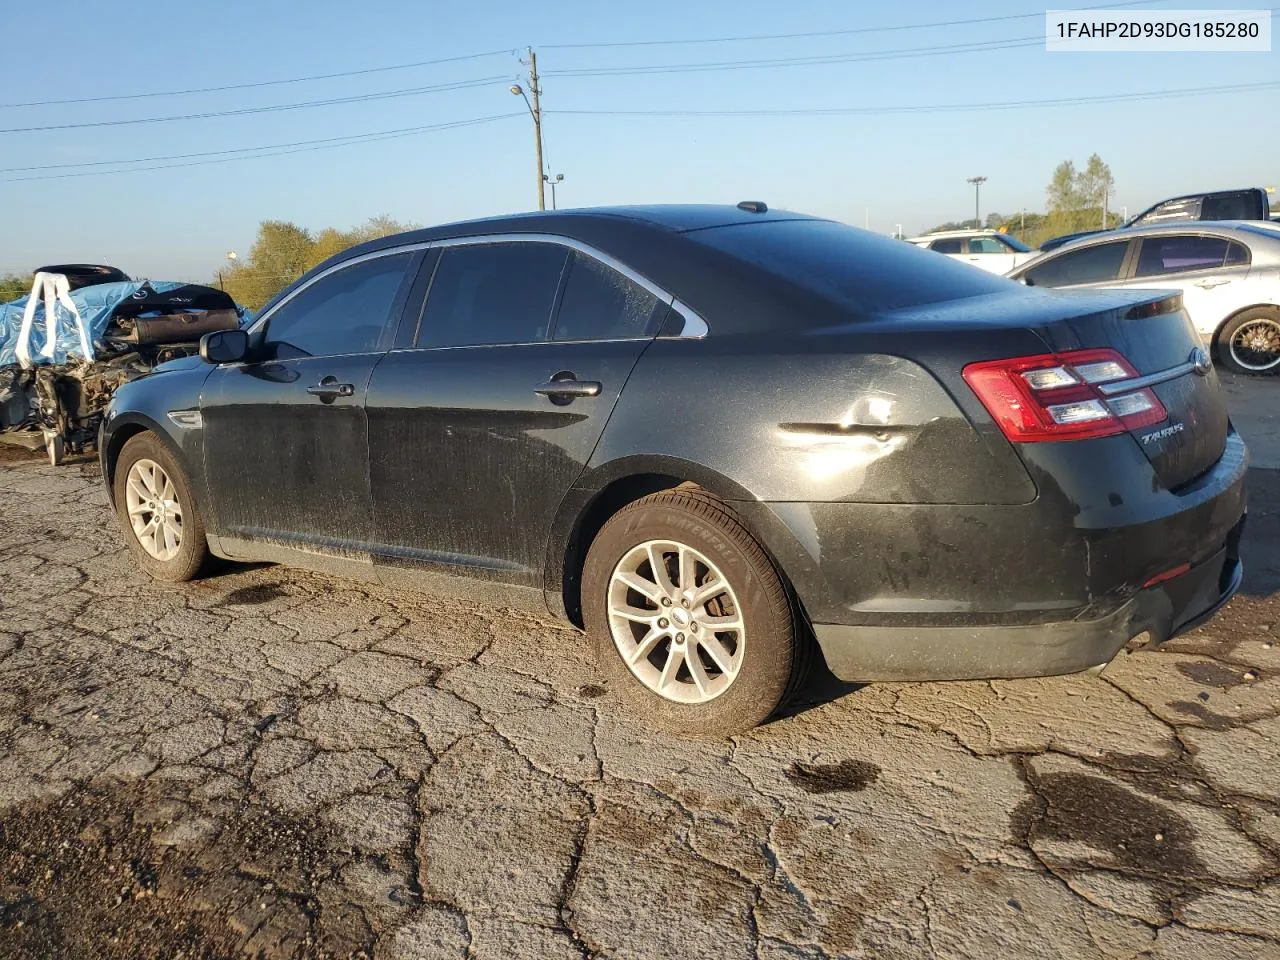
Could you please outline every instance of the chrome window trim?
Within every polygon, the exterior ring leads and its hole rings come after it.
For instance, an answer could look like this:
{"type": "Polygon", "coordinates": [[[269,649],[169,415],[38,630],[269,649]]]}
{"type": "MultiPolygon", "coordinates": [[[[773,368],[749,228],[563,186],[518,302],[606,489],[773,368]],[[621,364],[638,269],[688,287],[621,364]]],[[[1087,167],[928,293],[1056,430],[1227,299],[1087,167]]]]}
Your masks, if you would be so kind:
{"type": "MultiPolygon", "coordinates": [[[[664,289],[616,258],[576,239],[553,234],[525,233],[505,233],[441,239],[431,242],[430,246],[440,248],[481,245],[497,243],[541,242],[565,247],[590,257],[621,274],[685,317],[685,327],[680,334],[664,336],[659,339],[702,339],[709,333],[709,327],[703,318],[664,289]]],[[[579,342],[600,342],[596,341],[574,341],[579,342]]],[[[632,339],[652,339],[648,338],[627,338],[632,339]]]]}
{"type": "Polygon", "coordinates": [[[275,313],[317,282],[349,267],[375,259],[406,253],[412,253],[427,249],[433,245],[429,241],[385,248],[345,260],[332,266],[308,280],[305,284],[290,292],[288,296],[275,305],[267,312],[256,318],[247,330],[251,336],[255,335],[260,329],[275,313]]]}
{"type": "MultiPolygon", "coordinates": [[[[658,339],[703,339],[709,334],[709,326],[699,314],[665,290],[614,257],[578,240],[553,234],[527,233],[503,233],[438,239],[385,248],[342,261],[311,278],[262,315],[256,318],[247,330],[252,335],[258,333],[274,314],[315,283],[345,268],[377,258],[432,249],[500,243],[549,243],[580,252],[628,278],[684,317],[686,325],[678,335],[659,335],[658,339]]],[[[485,346],[504,346],[510,344],[491,344],[485,346]]],[[[594,340],[574,342],[601,342],[594,340]]]]}

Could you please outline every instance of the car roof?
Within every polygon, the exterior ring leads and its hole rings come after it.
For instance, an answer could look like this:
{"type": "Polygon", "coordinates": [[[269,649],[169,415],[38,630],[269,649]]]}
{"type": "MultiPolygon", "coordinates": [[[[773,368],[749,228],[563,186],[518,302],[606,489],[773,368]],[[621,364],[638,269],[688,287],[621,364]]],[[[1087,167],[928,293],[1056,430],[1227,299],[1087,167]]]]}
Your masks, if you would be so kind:
{"type": "Polygon", "coordinates": [[[943,238],[959,238],[1001,235],[1001,231],[993,229],[966,229],[962,230],[939,231],[920,235],[908,239],[913,240],[929,240],[943,238]]]}
{"type": "MultiPolygon", "coordinates": [[[[704,258],[723,259],[723,255],[695,242],[698,231],[752,224],[805,221],[821,224],[830,220],[783,210],[758,210],[765,205],[753,203],[746,205],[675,205],[619,206],[521,213],[432,226],[374,239],[341,251],[311,269],[268,301],[256,314],[262,317],[299,285],[342,264],[373,253],[450,239],[511,235],[545,235],[575,241],[622,262],[664,288],[704,285],[707,281],[698,277],[698,263],[704,258]]],[[[745,294],[741,309],[750,309],[749,294],[745,294]]]]}
{"type": "Polygon", "coordinates": [[[496,232],[542,232],[572,236],[585,226],[601,227],[609,224],[678,233],[753,222],[805,219],[823,219],[788,211],[767,209],[760,213],[734,205],[694,204],[671,204],[598,207],[511,214],[431,226],[369,242],[363,249],[376,249],[382,246],[496,232]]]}
{"type": "Polygon", "coordinates": [[[1183,220],[1111,230],[1089,234],[1063,244],[1044,255],[1049,256],[1068,249],[1079,249],[1087,246],[1145,236],[1168,234],[1194,234],[1217,235],[1245,239],[1241,234],[1251,237],[1274,238],[1280,241],[1280,232],[1267,221],[1215,220],[1210,221],[1183,220]]]}
{"type": "Polygon", "coordinates": [[[1266,221],[1222,221],[1180,221],[1139,227],[1102,231],[1068,242],[1026,262],[1007,274],[1011,278],[1016,278],[1061,254],[1111,242],[1128,241],[1136,238],[1174,234],[1208,235],[1228,238],[1250,245],[1257,254],[1257,243],[1270,241],[1280,243],[1280,226],[1274,226],[1266,221]]]}

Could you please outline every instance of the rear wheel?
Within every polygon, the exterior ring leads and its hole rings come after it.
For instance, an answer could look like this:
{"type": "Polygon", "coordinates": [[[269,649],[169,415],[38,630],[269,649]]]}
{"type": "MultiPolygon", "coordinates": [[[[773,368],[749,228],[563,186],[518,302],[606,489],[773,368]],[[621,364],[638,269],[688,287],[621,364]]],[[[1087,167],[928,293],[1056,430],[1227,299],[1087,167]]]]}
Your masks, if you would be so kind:
{"type": "Polygon", "coordinates": [[[138,564],[154,578],[167,581],[185,581],[195,576],[207,558],[208,551],[202,519],[191,492],[187,478],[175,459],[152,433],[140,433],[126,442],[117,461],[114,477],[114,494],[116,509],[125,533],[125,539],[138,564]]]}
{"type": "Polygon", "coordinates": [[[698,735],[721,736],[751,728],[776,712],[801,674],[804,637],[797,635],[795,613],[786,586],[769,556],[723,503],[699,491],[672,490],[648,496],[622,509],[604,525],[589,548],[583,578],[583,610],[600,668],[614,693],[638,714],[662,727],[698,735]]]}
{"type": "Polygon", "coordinates": [[[1218,334],[1217,343],[1220,362],[1229,369],[1237,373],[1257,375],[1280,373],[1280,311],[1266,308],[1258,308],[1245,311],[1230,320],[1218,334]]]}

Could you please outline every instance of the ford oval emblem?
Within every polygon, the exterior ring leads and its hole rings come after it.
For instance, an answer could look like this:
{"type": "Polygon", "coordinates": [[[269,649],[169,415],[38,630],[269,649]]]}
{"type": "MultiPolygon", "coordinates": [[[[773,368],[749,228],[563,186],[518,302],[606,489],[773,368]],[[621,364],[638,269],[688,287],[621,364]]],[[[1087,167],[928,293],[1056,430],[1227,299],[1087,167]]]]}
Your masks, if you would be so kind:
{"type": "Polygon", "coordinates": [[[1189,361],[1193,366],[1194,371],[1197,375],[1206,376],[1212,371],[1212,361],[1207,351],[1202,348],[1197,347],[1191,353],[1189,357],[1189,361]]]}

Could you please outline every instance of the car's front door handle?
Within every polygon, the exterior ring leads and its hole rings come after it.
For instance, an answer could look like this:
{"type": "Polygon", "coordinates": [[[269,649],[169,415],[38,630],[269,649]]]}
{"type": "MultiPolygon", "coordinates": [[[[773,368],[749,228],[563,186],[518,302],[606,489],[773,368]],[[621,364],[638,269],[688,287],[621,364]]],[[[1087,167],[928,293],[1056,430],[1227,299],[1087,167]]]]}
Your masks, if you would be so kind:
{"type": "Polygon", "coordinates": [[[1232,281],[1228,279],[1207,279],[1196,282],[1194,285],[1203,289],[1211,289],[1215,287],[1227,284],[1232,281]]]}
{"type": "Polygon", "coordinates": [[[567,404],[578,398],[599,396],[602,390],[602,385],[599,381],[578,380],[572,372],[562,371],[534,389],[535,393],[546,397],[556,404],[567,404]]]}
{"type": "Polygon", "coordinates": [[[322,402],[330,402],[341,397],[350,397],[354,395],[354,385],[347,383],[339,383],[334,376],[326,376],[317,384],[306,388],[308,393],[321,399],[322,402]]]}

